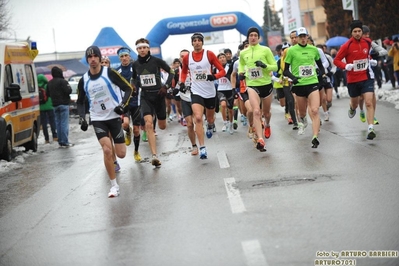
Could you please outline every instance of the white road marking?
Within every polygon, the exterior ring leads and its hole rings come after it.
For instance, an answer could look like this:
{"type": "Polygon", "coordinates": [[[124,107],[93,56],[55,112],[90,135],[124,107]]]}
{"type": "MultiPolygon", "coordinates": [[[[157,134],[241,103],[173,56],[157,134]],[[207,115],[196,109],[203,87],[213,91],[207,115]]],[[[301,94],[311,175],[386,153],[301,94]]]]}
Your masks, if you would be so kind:
{"type": "Polygon", "coordinates": [[[262,251],[261,246],[258,240],[253,240],[244,241],[241,243],[247,262],[247,266],[266,266],[268,265],[265,257],[262,251]]]}
{"type": "Polygon", "coordinates": [[[226,153],[223,151],[218,151],[217,154],[218,159],[220,167],[220,168],[224,169],[222,168],[228,168],[230,167],[227,157],[226,153]]]}
{"type": "Polygon", "coordinates": [[[227,193],[231,208],[233,214],[245,212],[247,210],[246,209],[240,195],[240,191],[236,188],[234,186],[235,182],[236,183],[234,178],[225,178],[224,180],[227,193]]]}

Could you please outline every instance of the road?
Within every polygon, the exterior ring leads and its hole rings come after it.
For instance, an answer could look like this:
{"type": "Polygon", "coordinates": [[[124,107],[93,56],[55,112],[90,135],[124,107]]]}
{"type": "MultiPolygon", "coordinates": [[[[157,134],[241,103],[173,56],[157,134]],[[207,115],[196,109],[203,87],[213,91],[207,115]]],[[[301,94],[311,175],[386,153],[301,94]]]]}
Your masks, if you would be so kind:
{"type": "MultiPolygon", "coordinates": [[[[398,110],[390,104],[379,101],[376,114],[381,124],[376,126],[377,137],[372,141],[366,140],[366,126],[357,117],[349,119],[347,113],[349,98],[333,101],[329,122],[324,122],[319,136],[320,146],[316,149],[311,148],[310,124],[304,135],[299,136],[284,120],[283,108],[273,102],[272,135],[266,142],[267,151],[260,154],[246,136],[246,128],[240,125],[233,135],[218,131],[210,140],[206,139],[208,159],[204,161],[190,155],[186,129],[175,121],[169,123],[166,131],[158,131],[157,141],[162,167],[155,170],[148,161],[149,154],[148,143],[141,142],[140,151],[144,159],[140,164],[133,161],[133,146],[129,146],[127,158],[120,160],[122,170],[118,175],[121,192],[120,198],[106,198],[110,187],[102,160],[102,153],[91,127],[88,132],[72,131],[71,139],[76,145],[69,149],[58,149],[55,143],[53,149],[40,150],[37,155],[26,157],[23,167],[14,170],[0,179],[0,265],[95,265],[202,266],[315,265],[315,259],[334,259],[335,252],[365,251],[367,253],[347,253],[348,257],[339,257],[342,263],[355,263],[359,265],[399,265],[398,253],[399,249],[399,178],[399,127],[398,110]],[[371,258],[368,251],[394,251],[384,254],[392,257],[371,258]]],[[[78,128],[77,119],[71,119],[71,128],[78,128]]],[[[218,114],[217,129],[221,129],[222,123],[218,114]]]]}

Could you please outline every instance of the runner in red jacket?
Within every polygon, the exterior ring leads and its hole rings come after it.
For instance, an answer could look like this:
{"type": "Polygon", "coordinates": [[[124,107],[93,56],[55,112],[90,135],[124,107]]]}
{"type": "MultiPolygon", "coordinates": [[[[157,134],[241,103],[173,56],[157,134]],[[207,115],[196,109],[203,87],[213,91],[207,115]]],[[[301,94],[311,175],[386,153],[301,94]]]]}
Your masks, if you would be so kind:
{"type": "Polygon", "coordinates": [[[357,108],[359,104],[359,96],[363,95],[367,111],[368,130],[367,139],[371,140],[375,138],[376,134],[373,127],[374,121],[374,112],[375,112],[373,103],[374,87],[374,74],[370,64],[370,60],[371,40],[362,37],[363,32],[362,29],[362,22],[358,20],[354,20],[350,25],[352,37],[343,45],[342,45],[334,59],[334,64],[341,69],[346,69],[348,91],[351,98],[350,103],[350,107],[347,115],[351,118],[355,116],[357,108]],[[345,62],[341,61],[345,59],[345,62]]]}

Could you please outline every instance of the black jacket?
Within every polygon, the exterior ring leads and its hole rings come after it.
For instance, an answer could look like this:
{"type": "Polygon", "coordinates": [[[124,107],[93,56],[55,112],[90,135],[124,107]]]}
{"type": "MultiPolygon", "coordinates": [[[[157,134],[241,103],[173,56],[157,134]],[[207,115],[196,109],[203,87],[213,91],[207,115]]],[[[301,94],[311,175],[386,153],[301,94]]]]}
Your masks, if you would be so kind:
{"type": "Polygon", "coordinates": [[[53,79],[48,82],[47,89],[48,96],[52,98],[53,107],[54,106],[65,105],[69,105],[70,103],[70,94],[72,93],[72,89],[67,81],[64,79],[63,74],[61,69],[57,67],[53,67],[51,71],[53,78],[53,79]]]}

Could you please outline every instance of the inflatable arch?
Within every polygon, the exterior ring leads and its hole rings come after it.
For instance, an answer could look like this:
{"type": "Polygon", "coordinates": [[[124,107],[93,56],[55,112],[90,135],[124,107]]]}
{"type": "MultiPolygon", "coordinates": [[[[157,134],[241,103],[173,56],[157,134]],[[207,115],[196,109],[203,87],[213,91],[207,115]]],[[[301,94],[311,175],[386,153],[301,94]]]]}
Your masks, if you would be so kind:
{"type": "Polygon", "coordinates": [[[261,37],[261,44],[264,44],[264,35],[261,27],[253,20],[241,12],[227,12],[223,13],[219,13],[202,15],[168,18],[159,21],[148,34],[146,38],[150,41],[151,54],[162,59],[161,46],[166,39],[171,35],[190,34],[188,33],[201,32],[203,33],[208,32],[236,29],[245,36],[249,28],[254,26],[259,28],[261,37]]]}

